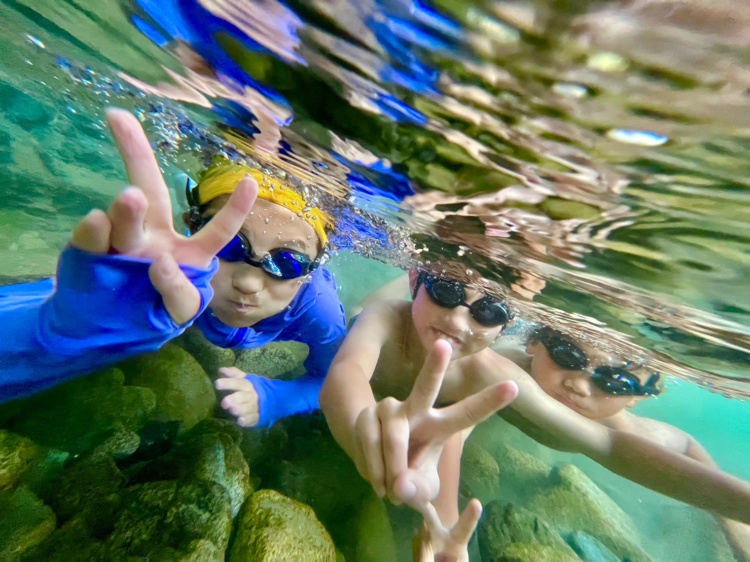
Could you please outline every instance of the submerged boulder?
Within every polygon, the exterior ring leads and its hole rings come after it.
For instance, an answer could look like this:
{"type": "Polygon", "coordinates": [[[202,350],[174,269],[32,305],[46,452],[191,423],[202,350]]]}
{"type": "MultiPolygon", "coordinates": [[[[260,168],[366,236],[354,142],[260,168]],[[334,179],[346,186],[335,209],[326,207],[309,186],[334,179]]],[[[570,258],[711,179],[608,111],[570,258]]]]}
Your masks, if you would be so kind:
{"type": "Polygon", "coordinates": [[[620,558],[613,554],[610,550],[595,538],[582,531],[578,531],[573,533],[567,538],[567,542],[583,562],[620,562],[620,558]]]}
{"type": "Polygon", "coordinates": [[[150,416],[151,420],[166,422],[176,420],[182,422],[183,429],[188,429],[203,419],[210,417],[216,400],[214,389],[210,380],[199,363],[185,350],[173,344],[168,344],[157,352],[143,355],[122,363],[128,385],[150,389],[156,397],[156,407],[150,416]]]}
{"type": "Polygon", "coordinates": [[[25,552],[43,541],[56,528],[56,519],[52,509],[47,506],[30,490],[23,485],[13,490],[0,494],[0,550],[0,560],[16,560],[25,552]]]}
{"type": "Polygon", "coordinates": [[[40,447],[30,440],[8,431],[0,430],[0,492],[10,489],[22,480],[32,486],[36,482],[47,479],[60,470],[69,456],[66,452],[40,447]]]}
{"type": "Polygon", "coordinates": [[[188,432],[180,436],[174,448],[166,454],[140,467],[136,467],[131,481],[138,483],[161,480],[171,480],[192,481],[199,480],[210,481],[222,486],[230,499],[232,517],[237,514],[247,495],[252,491],[248,464],[243,457],[239,446],[242,436],[237,426],[231,422],[209,419],[198,423],[188,432]]]}
{"type": "Polygon", "coordinates": [[[462,454],[461,463],[460,493],[466,499],[478,498],[484,505],[498,496],[500,489],[500,469],[494,457],[482,447],[474,443],[467,443],[462,454]]]}
{"type": "Polygon", "coordinates": [[[510,560],[528,561],[547,560],[574,561],[579,559],[575,553],[558,533],[544,520],[530,511],[510,504],[504,505],[498,501],[493,501],[485,507],[484,514],[480,521],[478,534],[480,552],[483,561],[510,560]],[[544,554],[544,558],[531,558],[532,553],[535,557],[544,554]],[[524,545],[522,549],[519,545],[524,545]]]}
{"type": "Polygon", "coordinates": [[[262,347],[242,350],[238,355],[234,366],[247,373],[252,373],[269,378],[291,378],[304,372],[304,362],[308,354],[308,349],[306,345],[298,342],[272,342],[262,347]],[[291,375],[286,377],[282,375],[291,375]]]}
{"type": "Polygon", "coordinates": [[[200,329],[194,326],[185,331],[185,333],[174,341],[175,344],[183,348],[193,356],[203,368],[206,373],[211,379],[216,379],[218,368],[233,366],[236,360],[235,353],[232,349],[221,348],[211,343],[203,334],[200,329]]]}
{"type": "Polygon", "coordinates": [[[547,486],[538,492],[528,507],[565,534],[577,531],[583,531],[599,540],[610,550],[621,559],[627,559],[633,562],[650,562],[650,558],[640,545],[637,538],[639,535],[630,517],[606,494],[600,489],[578,468],[569,464],[560,464],[552,470],[547,486]]]}
{"type": "Polygon", "coordinates": [[[232,526],[231,503],[224,488],[213,482],[197,480],[192,482],[176,481],[160,481],[131,486],[123,492],[124,509],[120,513],[111,533],[105,543],[109,559],[118,560],[145,558],[156,560],[186,560],[223,561],[232,526]]]}
{"type": "Polygon", "coordinates": [[[243,507],[238,518],[236,534],[227,557],[228,562],[316,562],[335,562],[337,555],[332,539],[324,527],[316,518],[312,508],[272,490],[262,490],[250,496],[243,507]]]}
{"type": "Polygon", "coordinates": [[[19,403],[23,405],[12,418],[5,423],[7,428],[42,445],[76,454],[88,452],[111,438],[113,433],[124,430],[136,431],[154,409],[156,400],[153,392],[145,388],[124,386],[124,374],[118,368],[110,368],[63,384],[19,403]]]}

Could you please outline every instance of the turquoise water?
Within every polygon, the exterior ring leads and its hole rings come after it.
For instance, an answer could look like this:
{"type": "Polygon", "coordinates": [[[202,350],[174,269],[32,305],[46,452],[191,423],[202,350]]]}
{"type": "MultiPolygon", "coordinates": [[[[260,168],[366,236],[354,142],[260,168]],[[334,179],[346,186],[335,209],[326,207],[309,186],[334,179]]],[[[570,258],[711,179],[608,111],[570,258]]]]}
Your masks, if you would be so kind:
{"type": "MultiPolygon", "coordinates": [[[[341,249],[331,262],[347,309],[412,263],[407,242],[427,248],[419,259],[458,259],[490,281],[508,284],[519,270],[547,281],[547,288],[532,303],[519,294],[509,295],[529,318],[559,319],[571,329],[589,331],[606,345],[646,353],[652,363],[673,376],[663,397],[642,401],[633,412],[673,424],[697,438],[724,470],[750,481],[750,409],[746,403],[749,332],[747,181],[748,79],[743,69],[749,51],[741,38],[711,29],[725,7],[685,3],[683,18],[618,5],[552,6],[545,3],[438,3],[439,11],[423,21],[399,3],[253,5],[263,24],[235,16],[259,46],[254,50],[218,35],[213,53],[228,53],[254,81],[253,97],[220,95],[221,80],[212,80],[209,94],[173,48],[133,24],[144,21],[166,41],[170,30],[138,2],[1,2],[0,123],[0,281],[51,275],[72,228],[90,207],[105,208],[123,186],[123,171],[101,117],[108,104],[138,111],[159,153],[176,206],[183,205],[184,174],[194,175],[202,164],[201,152],[215,148],[222,122],[249,119],[269,138],[273,163],[310,180],[341,222],[352,226],[335,241],[341,249]],[[364,177],[367,189],[352,191],[346,176],[353,170],[364,177]],[[182,118],[195,128],[182,136],[175,133],[182,118]],[[373,240],[373,231],[387,237],[387,245],[373,240]],[[592,318],[611,328],[603,333],[592,318]]],[[[629,515],[649,556],[655,560],[732,560],[711,518],[614,476],[583,458],[552,453],[495,419],[476,439],[488,451],[506,441],[552,464],[561,461],[576,463],[629,515]]],[[[339,510],[327,511],[309,500],[348,559],[369,559],[345,540],[339,510]]],[[[315,474],[320,459],[288,450],[278,462],[315,474]]],[[[412,519],[395,509],[397,549],[406,558],[412,519]]],[[[487,498],[533,503],[531,483],[520,482],[524,495],[501,487],[487,498]]],[[[71,519],[56,499],[38,492],[58,513],[54,529],[71,519]]],[[[348,508],[355,513],[384,512],[366,498],[348,508]]],[[[374,530],[384,520],[374,516],[361,525],[374,530]]],[[[293,495],[294,485],[278,482],[271,486],[293,495]]],[[[346,475],[351,499],[361,493],[346,475]]],[[[255,460],[250,469],[272,482],[255,460]]]]}

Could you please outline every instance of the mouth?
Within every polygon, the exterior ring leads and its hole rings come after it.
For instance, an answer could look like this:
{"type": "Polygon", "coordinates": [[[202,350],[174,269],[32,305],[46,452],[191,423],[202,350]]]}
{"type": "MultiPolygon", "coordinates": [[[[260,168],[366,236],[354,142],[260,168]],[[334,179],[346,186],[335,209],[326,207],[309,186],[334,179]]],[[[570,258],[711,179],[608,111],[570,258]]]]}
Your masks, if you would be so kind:
{"type": "Polygon", "coordinates": [[[445,340],[449,343],[454,350],[458,348],[463,344],[460,338],[456,336],[433,327],[431,330],[436,338],[445,340]]]}
{"type": "Polygon", "coordinates": [[[580,411],[581,407],[577,403],[563,395],[559,394],[555,394],[553,397],[559,402],[572,409],[576,411],[580,411]]]}
{"type": "Polygon", "coordinates": [[[260,307],[257,304],[245,303],[237,301],[229,300],[228,303],[232,309],[241,312],[249,312],[257,309],[260,307]]]}

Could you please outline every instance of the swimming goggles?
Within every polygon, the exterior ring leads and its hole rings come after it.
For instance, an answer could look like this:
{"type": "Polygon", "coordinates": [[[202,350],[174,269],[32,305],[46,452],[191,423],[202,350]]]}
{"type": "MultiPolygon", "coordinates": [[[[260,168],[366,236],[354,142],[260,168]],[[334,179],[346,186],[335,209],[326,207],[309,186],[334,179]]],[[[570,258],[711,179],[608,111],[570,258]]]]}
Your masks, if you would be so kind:
{"type": "Polygon", "coordinates": [[[600,390],[605,393],[616,396],[651,396],[659,394],[657,386],[661,376],[655,372],[643,386],[639,378],[629,370],[632,364],[628,363],[621,365],[601,365],[594,367],[589,366],[589,358],[581,348],[565,337],[557,334],[552,330],[544,330],[539,336],[539,340],[544,346],[553,362],[561,368],[566,370],[586,372],[590,375],[592,383],[600,390]]]}
{"type": "Polygon", "coordinates": [[[506,325],[514,317],[505,303],[491,296],[486,296],[468,305],[466,301],[465,285],[456,281],[441,278],[430,275],[422,271],[417,278],[417,291],[420,284],[424,284],[427,294],[434,303],[442,308],[453,309],[459,306],[467,307],[471,316],[476,322],[485,327],[494,327],[506,325]]]}
{"type": "MultiPolygon", "coordinates": [[[[241,231],[225,245],[217,254],[218,258],[231,263],[242,262],[261,269],[264,273],[277,280],[288,280],[297,279],[310,273],[319,267],[321,263],[320,257],[312,260],[306,255],[296,251],[285,248],[272,249],[260,260],[253,260],[254,251],[248,239],[241,231]]],[[[209,222],[210,218],[204,218],[201,222],[200,229],[209,222]]]]}

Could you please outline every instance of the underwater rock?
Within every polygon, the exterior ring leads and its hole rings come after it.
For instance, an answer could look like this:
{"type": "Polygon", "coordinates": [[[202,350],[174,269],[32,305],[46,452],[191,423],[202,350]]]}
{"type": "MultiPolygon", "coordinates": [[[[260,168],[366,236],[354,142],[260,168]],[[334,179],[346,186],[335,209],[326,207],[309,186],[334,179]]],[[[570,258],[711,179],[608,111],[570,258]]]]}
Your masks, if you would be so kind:
{"type": "Polygon", "coordinates": [[[336,562],[336,552],[331,538],[310,507],[287,497],[273,490],[262,490],[255,493],[248,498],[239,515],[236,534],[227,558],[228,562],[308,562],[336,562]]]}
{"type": "Polygon", "coordinates": [[[9,105],[4,108],[6,112],[5,117],[10,121],[20,126],[27,131],[45,127],[53,121],[54,115],[49,107],[41,103],[32,97],[18,90],[15,95],[11,98],[9,105]]]}
{"type": "Polygon", "coordinates": [[[531,490],[540,487],[546,482],[552,467],[547,463],[536,456],[509,445],[499,445],[493,453],[499,467],[501,487],[505,488],[512,484],[515,489],[531,490]]]}
{"type": "Polygon", "coordinates": [[[540,490],[534,497],[528,507],[562,532],[567,534],[576,531],[583,531],[599,540],[620,559],[627,559],[633,562],[650,562],[650,558],[637,541],[638,533],[632,521],[612,499],[600,489],[578,468],[569,464],[561,464],[554,467],[550,475],[548,486],[540,490]]]}
{"type": "Polygon", "coordinates": [[[30,490],[25,486],[20,486],[13,490],[0,494],[0,556],[0,560],[16,560],[22,554],[41,542],[56,529],[56,519],[52,509],[47,506],[30,490]]]}
{"type": "Polygon", "coordinates": [[[498,496],[500,489],[500,469],[494,457],[482,447],[474,443],[468,442],[464,448],[461,460],[460,494],[467,499],[478,498],[482,504],[487,503],[498,496]]]}
{"type": "Polygon", "coordinates": [[[556,549],[552,547],[535,544],[514,543],[510,545],[501,552],[498,557],[486,560],[492,560],[492,562],[581,562],[578,557],[556,549]]]}
{"type": "Polygon", "coordinates": [[[214,482],[225,490],[230,500],[232,517],[236,516],[247,496],[252,490],[248,465],[238,445],[242,438],[240,431],[233,423],[210,419],[200,422],[179,438],[177,443],[170,452],[141,467],[137,467],[131,481],[137,483],[161,480],[179,480],[188,482],[199,480],[214,482]]]}
{"type": "Polygon", "coordinates": [[[125,362],[121,365],[126,375],[127,384],[149,389],[156,395],[156,407],[149,418],[158,421],[182,421],[184,431],[204,419],[210,417],[216,399],[212,384],[200,364],[185,350],[173,344],[168,344],[157,352],[143,355],[125,362]]]}
{"type": "Polygon", "coordinates": [[[195,327],[191,327],[180,337],[173,342],[183,348],[191,354],[203,368],[208,376],[213,380],[217,377],[217,372],[219,368],[233,366],[236,359],[235,352],[231,349],[222,348],[214,345],[208,341],[201,331],[195,327]]]}
{"type": "Polygon", "coordinates": [[[35,461],[39,455],[39,448],[31,441],[15,434],[6,431],[0,430],[0,492],[8,489],[14,486],[24,473],[35,461]]]}
{"type": "Polygon", "coordinates": [[[247,373],[251,373],[270,378],[293,378],[304,372],[304,362],[308,354],[308,349],[306,345],[298,342],[273,342],[259,348],[242,350],[238,355],[234,366],[247,373]],[[293,375],[292,377],[287,377],[281,375],[293,375]]]}
{"type": "Polygon", "coordinates": [[[49,535],[39,544],[24,554],[20,559],[24,562],[37,562],[41,560],[48,562],[69,562],[74,559],[89,562],[104,562],[111,560],[105,555],[103,543],[93,538],[87,525],[83,520],[77,518],[70,521],[49,535]]]}
{"type": "Polygon", "coordinates": [[[494,501],[485,506],[484,514],[479,524],[478,533],[480,554],[483,561],[507,560],[506,559],[529,561],[546,560],[578,560],[576,554],[553,528],[536,514],[512,504],[503,505],[501,501],[494,501]],[[521,557],[522,552],[541,554],[540,547],[545,552],[545,558],[521,557]],[[515,558],[506,558],[509,549],[515,545],[523,545],[525,550],[517,547],[514,552],[515,558]]]}
{"type": "Polygon", "coordinates": [[[153,392],[145,388],[123,386],[124,376],[119,369],[111,368],[65,383],[38,395],[18,402],[22,406],[13,417],[5,422],[7,428],[42,445],[76,454],[86,453],[111,438],[113,433],[136,430],[154,408],[156,402],[153,392]]]}
{"type": "Polygon", "coordinates": [[[359,562],[390,562],[398,559],[398,553],[388,512],[385,503],[372,491],[362,503],[358,505],[354,522],[354,554],[353,559],[359,562]]]}
{"type": "Polygon", "coordinates": [[[223,561],[231,530],[232,520],[230,499],[223,487],[213,482],[205,481],[158,481],[128,487],[122,494],[124,506],[105,544],[110,560],[125,560],[138,557],[154,560],[184,560],[223,561]]]}
{"type": "Polygon", "coordinates": [[[573,533],[567,538],[567,542],[583,562],[620,562],[620,558],[616,556],[599,541],[595,538],[582,531],[578,531],[573,533]]]}
{"type": "Polygon", "coordinates": [[[62,522],[76,518],[85,522],[93,534],[100,536],[110,532],[121,505],[120,491],[126,483],[126,478],[120,471],[110,456],[98,455],[85,458],[70,466],[61,476],[50,483],[44,496],[62,522]]]}

